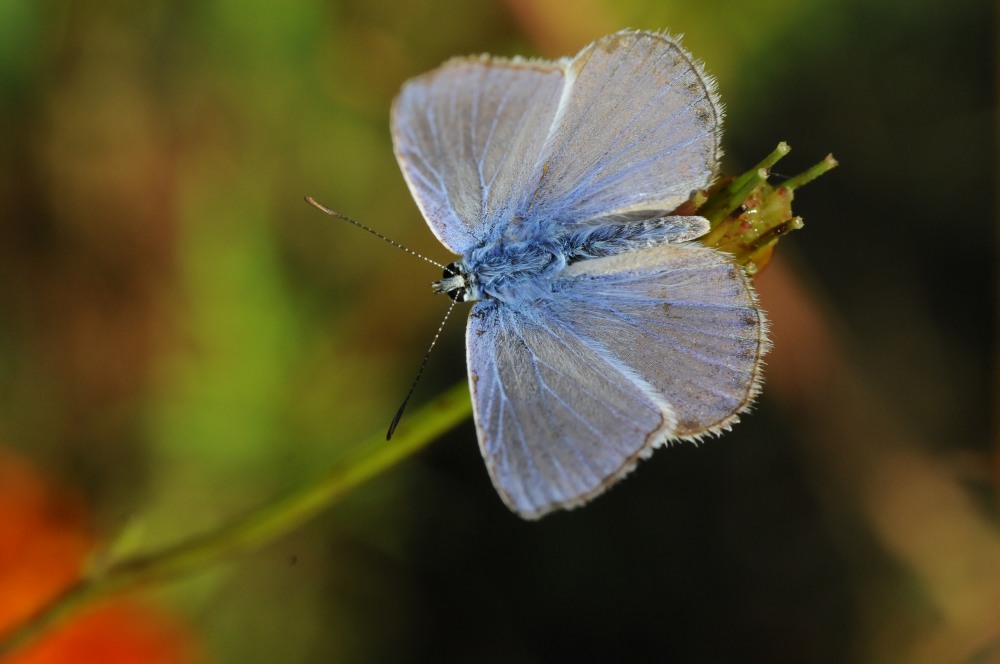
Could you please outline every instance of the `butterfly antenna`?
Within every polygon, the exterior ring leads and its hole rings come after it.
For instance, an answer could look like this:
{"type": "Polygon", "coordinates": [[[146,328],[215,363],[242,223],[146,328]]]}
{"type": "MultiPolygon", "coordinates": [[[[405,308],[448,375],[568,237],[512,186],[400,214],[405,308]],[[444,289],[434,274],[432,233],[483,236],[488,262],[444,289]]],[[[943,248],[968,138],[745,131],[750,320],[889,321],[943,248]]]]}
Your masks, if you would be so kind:
{"type": "Polygon", "coordinates": [[[312,206],[327,214],[348,222],[364,230],[390,244],[414,256],[434,265],[443,270],[448,269],[443,265],[391,239],[369,227],[347,216],[333,210],[321,204],[311,197],[306,196],[305,201],[312,206]]]}
{"type": "Polygon", "coordinates": [[[408,391],[401,405],[395,415],[387,431],[386,440],[390,440],[416,387],[422,376],[430,355],[438,340],[445,325],[458,301],[452,300],[447,311],[436,332],[422,360],[415,378],[408,391]]]}

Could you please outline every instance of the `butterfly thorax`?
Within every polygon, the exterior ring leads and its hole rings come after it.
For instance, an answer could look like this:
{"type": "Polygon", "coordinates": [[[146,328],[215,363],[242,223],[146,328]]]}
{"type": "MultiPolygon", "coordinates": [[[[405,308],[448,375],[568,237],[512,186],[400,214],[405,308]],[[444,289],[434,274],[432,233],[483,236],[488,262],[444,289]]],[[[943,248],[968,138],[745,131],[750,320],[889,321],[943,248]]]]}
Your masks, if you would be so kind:
{"type": "Polygon", "coordinates": [[[512,242],[504,239],[477,247],[469,251],[462,260],[448,265],[441,280],[432,284],[436,293],[446,293],[456,301],[498,300],[503,301],[529,301],[545,297],[551,293],[550,280],[568,265],[581,261],[659,245],[678,238],[670,236],[676,227],[668,217],[625,222],[592,223],[569,227],[562,233],[512,242]]]}
{"type": "Polygon", "coordinates": [[[510,242],[501,241],[480,246],[469,251],[463,259],[447,266],[442,280],[432,285],[436,293],[446,293],[457,301],[497,300],[508,301],[514,298],[524,298],[527,290],[538,290],[537,295],[543,295],[546,289],[544,281],[566,265],[565,253],[559,242],[551,238],[510,242]]]}

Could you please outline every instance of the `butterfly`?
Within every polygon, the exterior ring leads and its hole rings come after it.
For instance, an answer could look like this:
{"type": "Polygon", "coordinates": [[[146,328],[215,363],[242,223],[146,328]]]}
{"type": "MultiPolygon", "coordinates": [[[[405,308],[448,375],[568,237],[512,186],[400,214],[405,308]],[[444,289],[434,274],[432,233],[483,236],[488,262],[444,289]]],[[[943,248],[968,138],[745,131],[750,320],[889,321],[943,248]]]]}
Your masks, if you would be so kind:
{"type": "Polygon", "coordinates": [[[693,242],[709,230],[709,221],[697,216],[674,216],[671,212],[714,180],[720,155],[721,108],[713,81],[675,39],[659,32],[623,31],[596,40],[574,57],[552,61],[482,56],[452,59],[437,69],[405,83],[391,110],[394,152],[411,193],[432,232],[457,258],[433,288],[457,301],[474,302],[467,323],[467,365],[479,444],[492,482],[508,507],[527,520],[580,505],[608,489],[658,446],[678,440],[693,440],[728,429],[749,406],[761,387],[762,357],[768,348],[765,318],[746,273],[729,255],[693,242]]]}

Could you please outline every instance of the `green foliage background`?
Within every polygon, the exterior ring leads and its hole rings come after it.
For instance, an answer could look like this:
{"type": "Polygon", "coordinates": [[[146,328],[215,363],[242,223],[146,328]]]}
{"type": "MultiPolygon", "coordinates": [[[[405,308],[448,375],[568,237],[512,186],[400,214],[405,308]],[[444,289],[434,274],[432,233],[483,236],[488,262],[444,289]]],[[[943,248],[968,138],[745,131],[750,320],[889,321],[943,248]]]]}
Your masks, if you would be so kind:
{"type": "MultiPolygon", "coordinates": [[[[461,53],[561,56],[622,27],[670,30],[716,75],[726,110],[726,171],[742,171],[785,139],[795,151],[781,166],[790,175],[833,151],[843,166],[802,191],[796,204],[808,227],[783,243],[780,251],[830,314],[831,329],[884,404],[987,510],[995,510],[995,357],[996,7],[988,2],[769,0],[759,2],[342,0],[73,3],[0,1],[0,443],[19,450],[90,497],[97,532],[146,548],[210,526],[320,472],[355,443],[386,427],[447,304],[428,292],[436,271],[304,205],[307,194],[440,261],[448,258],[421,220],[394,162],[388,130],[389,103],[404,80],[461,53]]],[[[471,424],[361,490],[321,519],[251,557],[184,581],[160,593],[197,631],[210,662],[570,661],[621,658],[632,661],[891,661],[940,627],[938,601],[854,507],[849,487],[830,480],[799,418],[769,396],[767,387],[757,411],[719,441],[661,451],[618,488],[585,509],[526,525],[507,512],[487,481],[471,424]]],[[[415,398],[424,400],[464,377],[461,323],[450,324],[415,398]]],[[[857,419],[859,437],[873,423],[857,419]]]]}

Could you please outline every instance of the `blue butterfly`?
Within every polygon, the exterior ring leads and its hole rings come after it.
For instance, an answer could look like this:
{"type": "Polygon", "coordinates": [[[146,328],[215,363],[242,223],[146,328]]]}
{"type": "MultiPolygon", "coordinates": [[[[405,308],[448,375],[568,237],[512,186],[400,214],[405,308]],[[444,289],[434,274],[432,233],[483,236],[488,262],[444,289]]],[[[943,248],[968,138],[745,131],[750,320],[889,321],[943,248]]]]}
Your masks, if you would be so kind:
{"type": "Polygon", "coordinates": [[[765,319],[745,272],[729,255],[691,242],[709,230],[708,220],[695,216],[672,216],[670,212],[713,181],[720,155],[721,108],[713,81],[674,39],[659,33],[623,31],[593,42],[573,58],[554,61],[476,57],[455,59],[405,84],[391,111],[395,154],[411,193],[435,236],[459,258],[433,287],[459,301],[473,301],[467,328],[467,362],[479,442],[492,481],[507,506],[527,520],[583,504],[621,478],[656,447],[675,440],[691,440],[729,428],[759,392],[763,355],[768,347],[765,319]]]}

